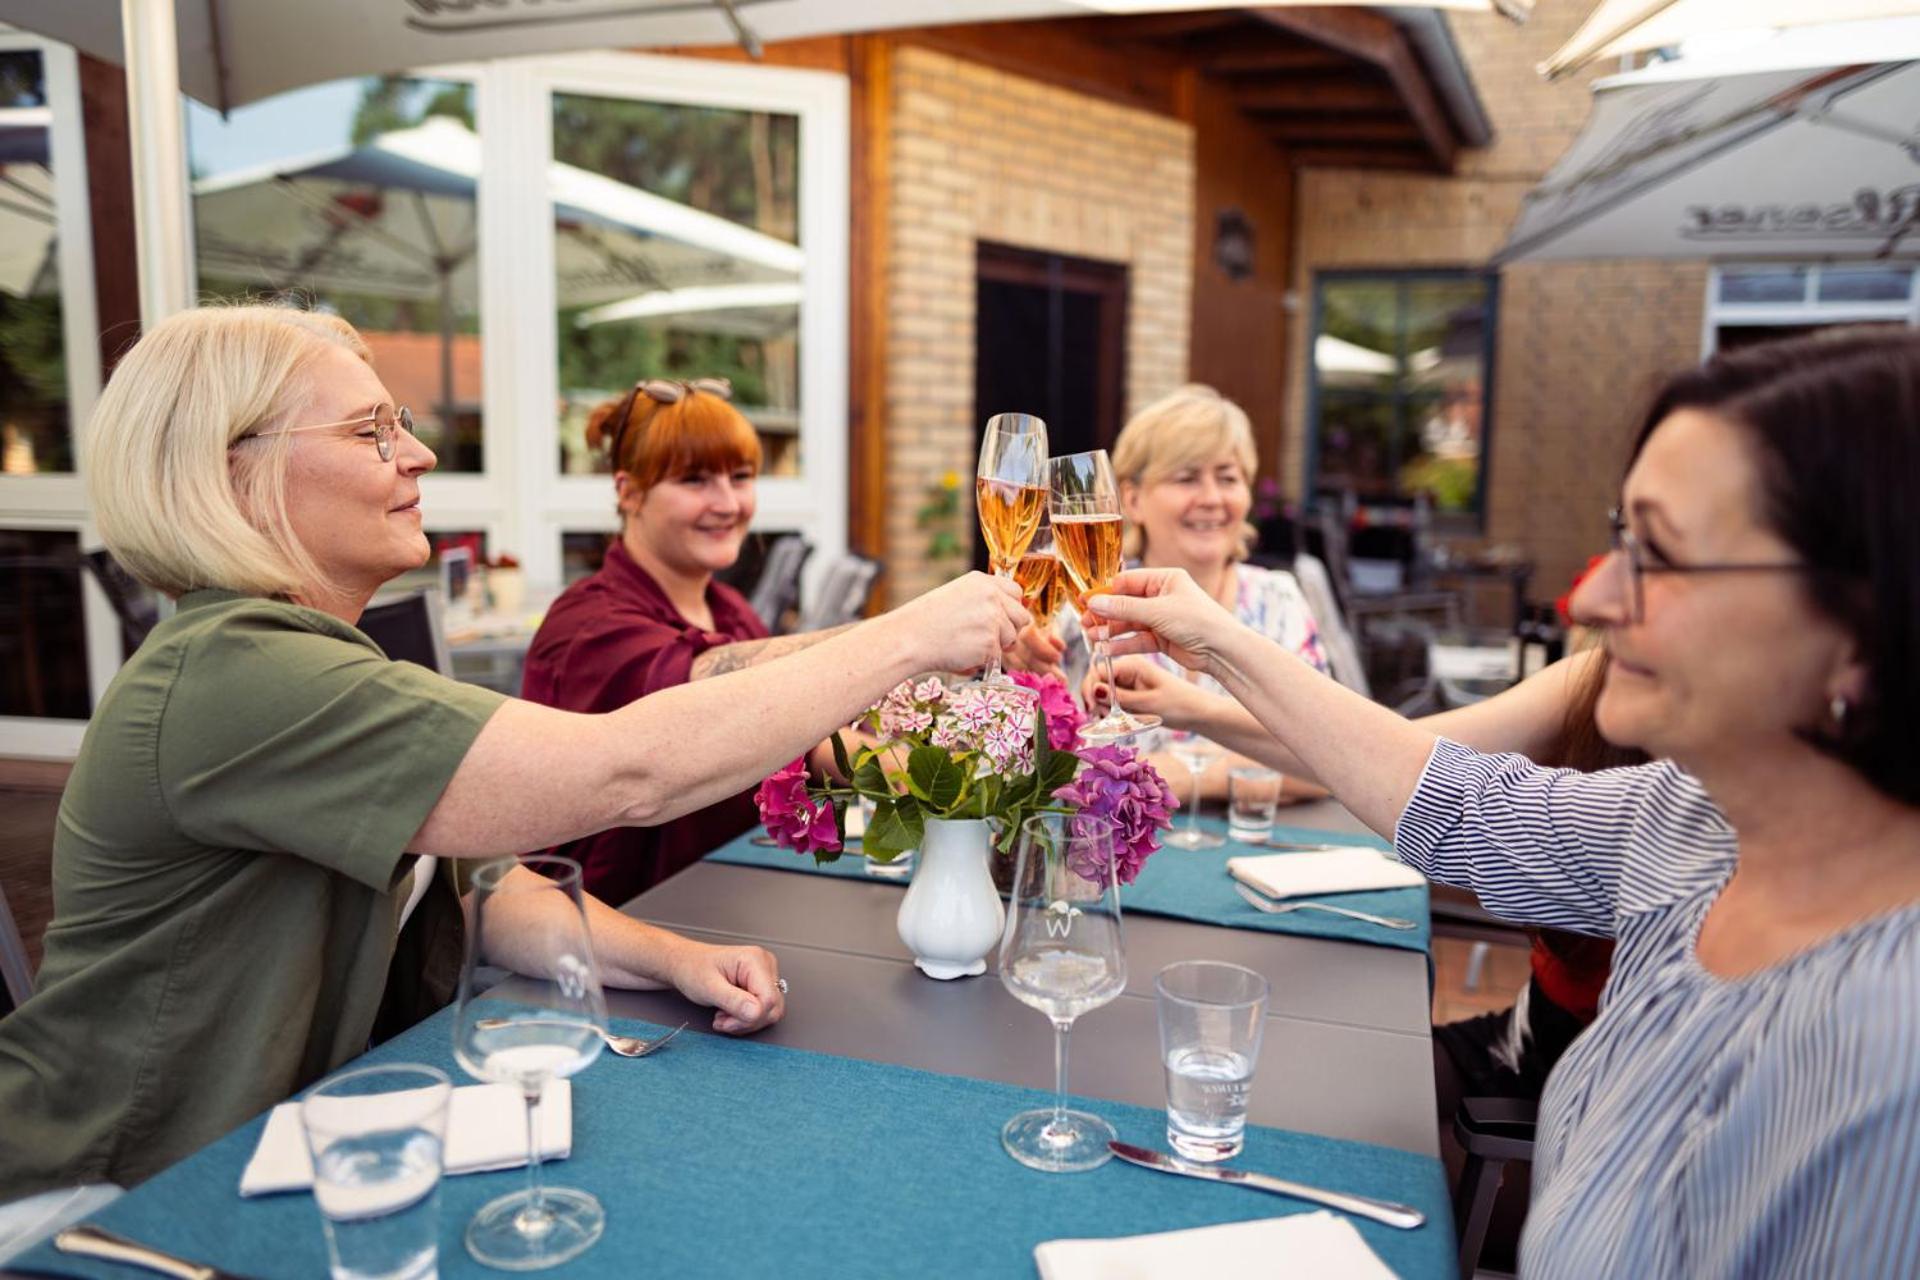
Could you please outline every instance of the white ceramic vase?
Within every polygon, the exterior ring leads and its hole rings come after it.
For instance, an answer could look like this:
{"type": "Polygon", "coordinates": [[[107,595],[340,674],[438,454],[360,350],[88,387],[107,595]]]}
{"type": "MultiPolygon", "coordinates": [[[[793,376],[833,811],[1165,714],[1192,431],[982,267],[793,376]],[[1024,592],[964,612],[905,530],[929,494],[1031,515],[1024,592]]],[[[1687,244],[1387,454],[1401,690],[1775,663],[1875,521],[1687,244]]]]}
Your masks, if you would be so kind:
{"type": "Polygon", "coordinates": [[[999,941],[1004,921],[1004,905],[989,873],[990,827],[988,821],[928,819],[913,878],[899,909],[897,920],[898,935],[915,956],[915,965],[931,978],[946,980],[984,973],[986,956],[999,941]]]}

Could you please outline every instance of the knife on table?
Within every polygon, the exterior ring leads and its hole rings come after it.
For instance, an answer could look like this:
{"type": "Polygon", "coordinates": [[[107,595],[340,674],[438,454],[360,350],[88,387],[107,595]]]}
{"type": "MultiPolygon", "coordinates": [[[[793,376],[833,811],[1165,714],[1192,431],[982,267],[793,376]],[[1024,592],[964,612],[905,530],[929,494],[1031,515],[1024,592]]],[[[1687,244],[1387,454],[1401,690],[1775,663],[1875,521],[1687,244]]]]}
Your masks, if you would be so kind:
{"type": "Polygon", "coordinates": [[[59,1231],[53,1239],[54,1249],[66,1254],[104,1260],[151,1271],[183,1280],[248,1280],[243,1277],[206,1264],[192,1262],[118,1236],[96,1227],[84,1225],[59,1231]]]}
{"type": "Polygon", "coordinates": [[[1403,1229],[1415,1229],[1425,1224],[1425,1215],[1413,1206],[1353,1194],[1328,1191],[1241,1169],[1216,1165],[1206,1165],[1180,1160],[1165,1153],[1118,1141],[1109,1141],[1109,1149],[1123,1160],[1152,1170],[1243,1186],[1318,1204],[1403,1229]]]}

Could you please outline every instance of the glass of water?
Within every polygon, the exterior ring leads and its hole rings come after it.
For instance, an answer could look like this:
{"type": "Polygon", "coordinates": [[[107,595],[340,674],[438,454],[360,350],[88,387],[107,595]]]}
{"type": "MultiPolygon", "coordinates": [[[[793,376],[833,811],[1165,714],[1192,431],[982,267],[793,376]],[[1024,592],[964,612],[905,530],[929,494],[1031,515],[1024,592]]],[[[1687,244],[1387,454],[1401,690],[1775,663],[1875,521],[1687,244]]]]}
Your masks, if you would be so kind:
{"type": "Polygon", "coordinates": [[[1266,978],[1251,970],[1224,962],[1188,961],[1167,966],[1156,978],[1158,1021],[1168,1100],[1168,1140],[1175,1153],[1190,1160],[1210,1162],[1228,1159],[1242,1151],[1251,1084],[1260,1050],[1269,989],[1266,978]]]}
{"type": "Polygon", "coordinates": [[[1090,815],[1056,813],[1038,815],[1022,823],[1017,844],[1017,859],[999,956],[999,977],[1015,998],[1049,1016],[1056,1031],[1056,1098],[1053,1106],[1017,1114],[1002,1129],[1002,1145],[1017,1161],[1045,1172],[1075,1172],[1094,1168],[1110,1159],[1115,1130],[1099,1116],[1067,1108],[1068,1037],[1074,1019],[1117,998],[1127,984],[1115,868],[1116,827],[1110,820],[1090,815]]]}
{"type": "Polygon", "coordinates": [[[321,1082],[302,1103],[300,1114],[314,1168],[313,1191],[327,1237],[332,1280],[417,1280],[437,1274],[438,1195],[451,1084],[446,1074],[427,1066],[397,1065],[354,1069],[321,1082]]]}
{"type": "Polygon", "coordinates": [[[1235,767],[1229,772],[1229,836],[1238,841],[1260,843],[1270,838],[1283,785],[1283,777],[1278,771],[1258,765],[1235,767]]]}

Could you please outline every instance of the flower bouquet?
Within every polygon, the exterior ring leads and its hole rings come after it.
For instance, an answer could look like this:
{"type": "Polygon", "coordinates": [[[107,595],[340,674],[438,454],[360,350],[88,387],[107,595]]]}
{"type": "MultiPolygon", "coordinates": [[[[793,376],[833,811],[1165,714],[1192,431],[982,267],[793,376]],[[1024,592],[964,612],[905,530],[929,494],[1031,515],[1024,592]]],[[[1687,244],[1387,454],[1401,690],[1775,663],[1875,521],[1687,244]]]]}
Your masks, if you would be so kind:
{"type": "Polygon", "coordinates": [[[1116,823],[1116,879],[1131,884],[1179,805],[1165,779],[1134,749],[1122,745],[1074,746],[1082,716],[1060,678],[1013,671],[1010,678],[1025,690],[978,685],[950,689],[937,677],[901,683],[857,722],[878,741],[850,753],[838,732],[831,740],[837,767],[846,782],[809,783],[803,759],[766,778],[754,797],[773,840],[824,863],[836,860],[845,848],[845,807],[860,796],[874,801],[874,812],[862,840],[866,857],[886,863],[923,845],[929,822],[991,820],[1007,834],[1041,810],[1091,813],[1116,823]]]}

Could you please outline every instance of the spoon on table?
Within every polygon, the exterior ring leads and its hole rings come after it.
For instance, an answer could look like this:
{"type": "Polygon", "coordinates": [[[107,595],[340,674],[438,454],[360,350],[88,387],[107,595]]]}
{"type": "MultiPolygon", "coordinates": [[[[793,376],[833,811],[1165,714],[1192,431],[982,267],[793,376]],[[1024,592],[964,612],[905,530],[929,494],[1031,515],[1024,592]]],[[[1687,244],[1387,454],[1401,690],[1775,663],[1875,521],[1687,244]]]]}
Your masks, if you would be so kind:
{"type": "MultiPolygon", "coordinates": [[[[618,1056],[633,1058],[644,1057],[659,1049],[679,1034],[690,1023],[684,1022],[665,1035],[649,1040],[637,1037],[618,1035],[598,1027],[593,1028],[603,1039],[608,1049],[618,1056]]],[[[473,1024],[476,1029],[484,1031],[498,1030],[513,1025],[562,1025],[577,1026],[581,1024],[561,1020],[484,1018],[473,1024]]]]}

